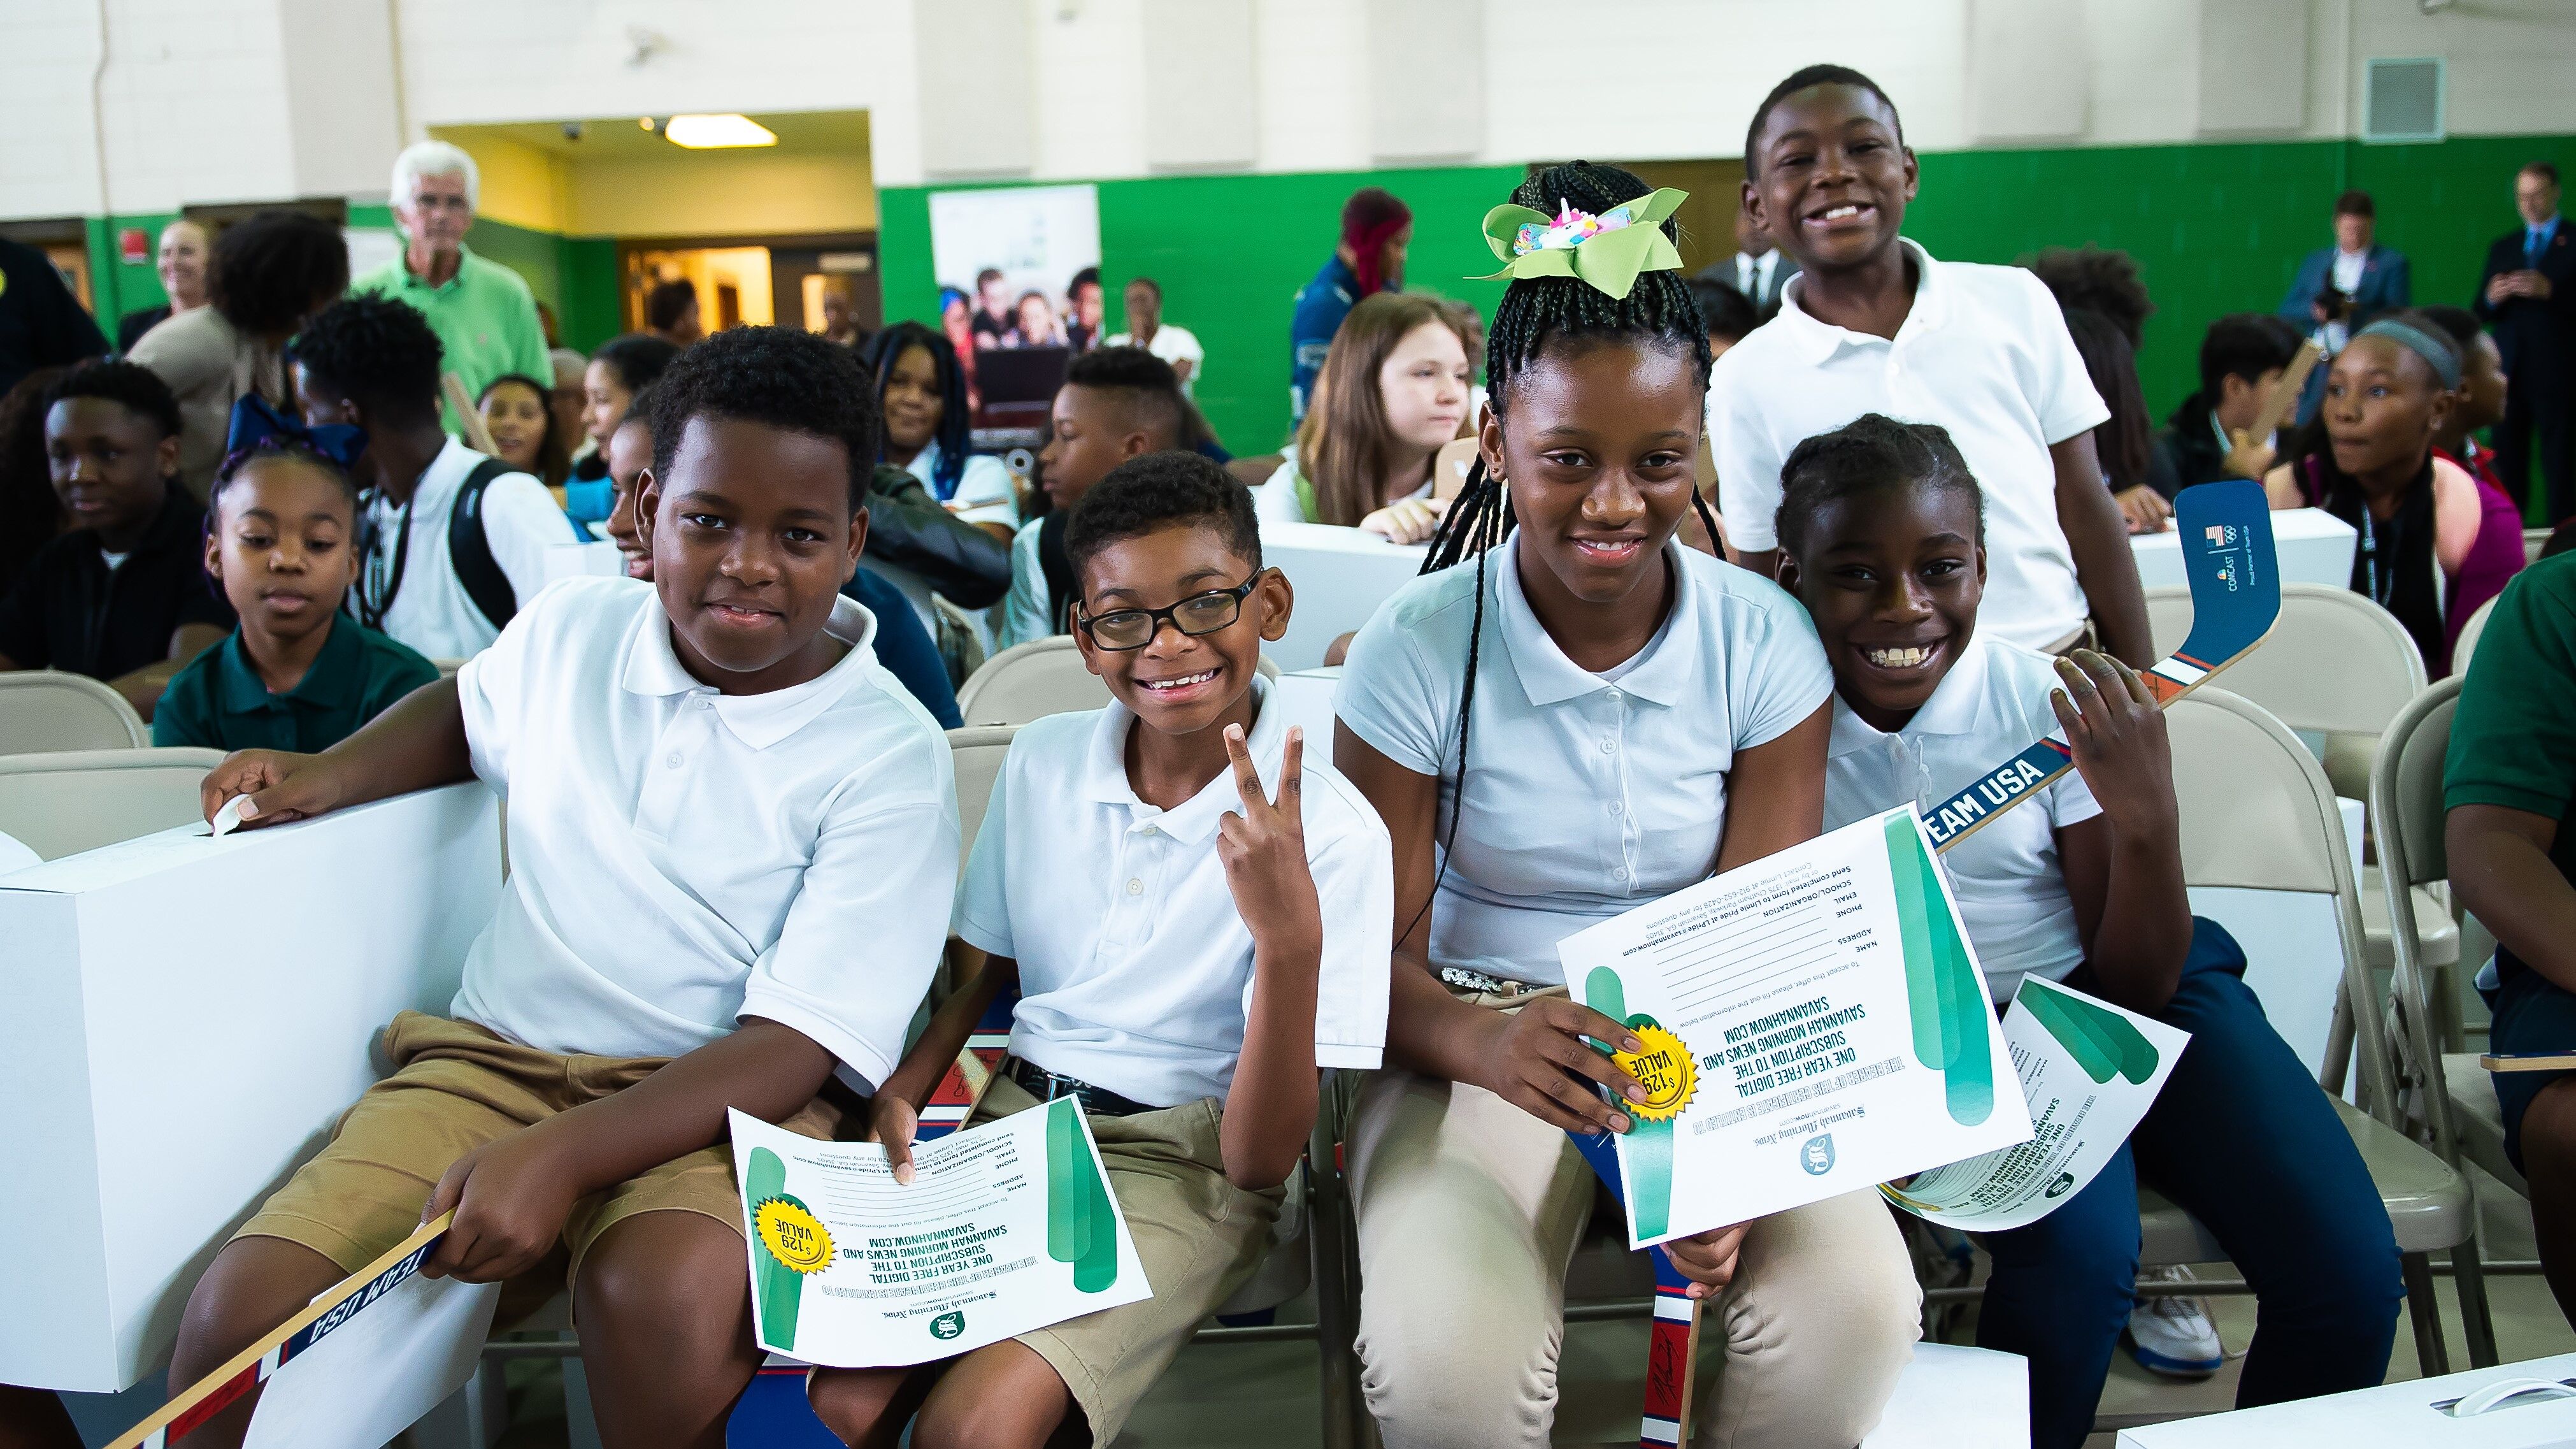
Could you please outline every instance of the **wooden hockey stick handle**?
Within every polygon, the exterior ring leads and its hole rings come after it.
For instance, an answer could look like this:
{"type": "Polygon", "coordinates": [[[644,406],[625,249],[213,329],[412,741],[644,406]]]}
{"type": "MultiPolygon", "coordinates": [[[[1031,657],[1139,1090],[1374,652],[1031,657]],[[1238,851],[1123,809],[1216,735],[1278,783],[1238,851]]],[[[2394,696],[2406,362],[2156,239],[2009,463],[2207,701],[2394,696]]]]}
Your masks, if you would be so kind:
{"type": "Polygon", "coordinates": [[[2313,338],[2304,341],[2263,402],[2249,434],[2254,440],[2270,440],[2291,413],[2304,390],[2308,376],[2323,354],[2318,345],[2313,338]]]}
{"type": "MultiPolygon", "coordinates": [[[[452,1211],[420,1226],[414,1233],[174,1397],[159,1410],[109,1444],[106,1449],[141,1449],[142,1445],[180,1438],[263,1382],[276,1370],[265,1361],[307,1328],[342,1309],[373,1288],[379,1293],[395,1285],[377,1283],[412,1259],[425,1261],[429,1250],[454,1222],[452,1211]]],[[[418,1271],[416,1260],[396,1283],[418,1271]]]]}
{"type": "Polygon", "coordinates": [[[441,374],[442,393],[451,411],[455,413],[464,437],[470,447],[487,456],[498,456],[497,446],[473,399],[468,393],[460,376],[451,372],[441,374]]]}
{"type": "Polygon", "coordinates": [[[2576,1053],[2544,1053],[2540,1054],[2483,1054],[2479,1059],[2480,1067],[2491,1073],[2516,1073],[2550,1071],[2576,1071],[2576,1053]]]}

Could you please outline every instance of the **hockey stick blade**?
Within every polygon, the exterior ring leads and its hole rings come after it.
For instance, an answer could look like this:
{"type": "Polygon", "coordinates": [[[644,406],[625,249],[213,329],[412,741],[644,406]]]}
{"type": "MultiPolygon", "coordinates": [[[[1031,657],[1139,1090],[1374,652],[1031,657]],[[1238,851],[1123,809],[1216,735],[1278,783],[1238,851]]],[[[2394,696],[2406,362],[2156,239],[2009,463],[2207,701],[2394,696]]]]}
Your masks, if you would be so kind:
{"type": "MultiPolygon", "coordinates": [[[[2222,480],[2185,489],[2175,501],[2181,548],[2194,614],[2189,634],[2180,648],[2141,675],[2160,707],[2165,707],[2252,652],[2276,625],[2280,607],[2280,589],[2268,503],[2261,485],[2248,480],[2222,480]]],[[[2073,767],[2071,748],[2052,732],[1925,813],[1925,826],[1938,851],[1944,852],[2073,767]]]]}

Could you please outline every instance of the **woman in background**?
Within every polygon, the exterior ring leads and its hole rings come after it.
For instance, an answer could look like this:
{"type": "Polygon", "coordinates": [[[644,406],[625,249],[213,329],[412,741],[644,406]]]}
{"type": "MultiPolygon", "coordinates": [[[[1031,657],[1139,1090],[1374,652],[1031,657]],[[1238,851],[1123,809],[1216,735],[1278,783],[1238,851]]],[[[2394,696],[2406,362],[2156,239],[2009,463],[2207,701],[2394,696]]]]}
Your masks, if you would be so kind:
{"type": "Polygon", "coordinates": [[[607,446],[631,407],[634,396],[661,376],[682,349],[652,332],[624,334],[602,345],[589,361],[584,374],[584,404],[580,418],[591,448],[567,480],[566,511],[582,527],[605,521],[614,503],[614,490],[608,474],[607,446]]]}
{"type": "MultiPolygon", "coordinates": [[[[958,288],[943,286],[940,292],[941,330],[958,362],[964,385],[969,416],[980,407],[980,394],[975,375],[975,346],[971,302],[966,293],[958,288]]],[[[864,355],[870,338],[858,344],[864,355]]]]}
{"type": "Polygon", "coordinates": [[[2178,482],[2167,475],[2169,462],[2154,445],[2154,425],[2142,391],[2131,346],[2115,320],[2088,307],[2066,307],[2063,313],[2068,330],[2094,387],[2112,415],[2092,432],[2106,487],[2111,491],[2131,534],[2158,533],[2172,526],[2170,496],[2179,490],[2178,482]]]}
{"type": "Polygon", "coordinates": [[[1316,395],[1288,459],[1258,492],[1264,520],[1360,527],[1405,544],[1426,540],[1447,506],[1434,477],[1436,456],[1469,418],[1482,341],[1464,321],[1468,310],[1421,294],[1382,293],[1363,298],[1343,321],[1316,387],[1316,395]]]}
{"type": "Polygon", "coordinates": [[[531,378],[515,373],[502,375],[486,387],[478,401],[478,409],[495,443],[496,455],[520,471],[531,473],[549,487],[564,485],[570,468],[567,449],[555,426],[549,388],[531,378]]]}
{"type": "Polygon", "coordinates": [[[179,399],[182,415],[180,477],[192,495],[202,502],[224,453],[235,401],[254,392],[280,410],[293,407],[283,349],[305,321],[347,291],[349,272],[346,246],[338,226],[302,212],[264,211],[229,228],[213,247],[208,306],[178,313],[138,339],[126,358],[155,372],[179,399]]]}
{"type": "Polygon", "coordinates": [[[173,315],[200,307],[208,302],[208,278],[211,256],[211,241],[202,224],[181,217],[165,226],[160,235],[155,271],[168,300],[165,304],[124,315],[117,330],[118,353],[128,353],[144,334],[173,315]]]}
{"type": "Polygon", "coordinates": [[[953,514],[994,534],[1008,545],[1021,519],[1011,479],[998,458],[970,451],[970,408],[963,404],[968,389],[958,356],[945,337],[914,321],[893,323],[871,339],[860,355],[874,376],[884,425],[881,461],[910,471],[953,514]]]}
{"type": "Polygon", "coordinates": [[[1002,338],[1005,347],[1024,348],[1069,345],[1065,327],[1042,292],[1032,290],[1022,293],[1014,309],[1014,325],[1002,338]]]}

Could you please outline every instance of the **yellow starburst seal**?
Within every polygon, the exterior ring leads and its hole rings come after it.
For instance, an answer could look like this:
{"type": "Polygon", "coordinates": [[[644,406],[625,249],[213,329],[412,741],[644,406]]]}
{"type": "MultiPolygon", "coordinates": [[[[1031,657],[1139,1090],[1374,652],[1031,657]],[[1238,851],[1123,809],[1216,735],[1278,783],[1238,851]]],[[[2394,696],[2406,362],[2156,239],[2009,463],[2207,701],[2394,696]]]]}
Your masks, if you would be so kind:
{"type": "Polygon", "coordinates": [[[1613,1061],[1637,1079],[1648,1095],[1645,1101],[1624,1103],[1626,1110],[1639,1120],[1662,1121],[1675,1117],[1691,1102],[1695,1088],[1695,1066],[1687,1047],[1676,1035],[1658,1025],[1646,1024],[1632,1028],[1643,1048],[1639,1053],[1614,1052],[1613,1061]]]}
{"type": "Polygon", "coordinates": [[[781,1196],[763,1200],[754,1211],[754,1222],[764,1246],[782,1264],[800,1275],[821,1272],[832,1261],[834,1246],[829,1230],[804,1205],[792,1198],[781,1196]]]}

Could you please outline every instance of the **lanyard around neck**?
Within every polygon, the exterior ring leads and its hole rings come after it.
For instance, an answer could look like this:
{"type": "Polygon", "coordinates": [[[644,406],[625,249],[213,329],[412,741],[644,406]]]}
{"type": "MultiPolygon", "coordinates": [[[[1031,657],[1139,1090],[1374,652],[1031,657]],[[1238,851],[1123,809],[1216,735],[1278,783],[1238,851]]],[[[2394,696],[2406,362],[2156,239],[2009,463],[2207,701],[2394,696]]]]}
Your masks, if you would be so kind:
{"type": "Polygon", "coordinates": [[[368,628],[381,630],[384,618],[398,595],[405,573],[413,509],[418,497],[416,493],[403,504],[394,548],[389,561],[381,552],[381,526],[373,522],[374,509],[370,507],[370,523],[365,542],[366,570],[360,584],[359,609],[360,621],[368,628]]]}

